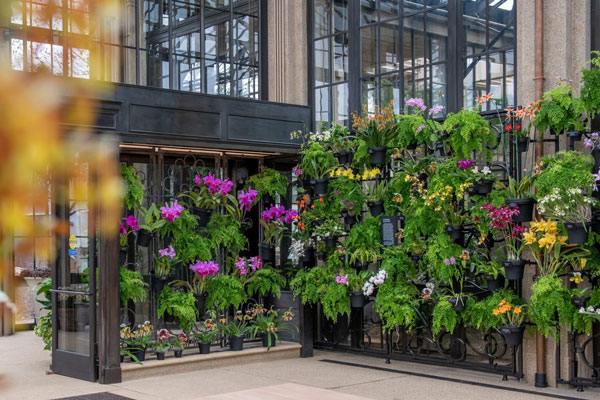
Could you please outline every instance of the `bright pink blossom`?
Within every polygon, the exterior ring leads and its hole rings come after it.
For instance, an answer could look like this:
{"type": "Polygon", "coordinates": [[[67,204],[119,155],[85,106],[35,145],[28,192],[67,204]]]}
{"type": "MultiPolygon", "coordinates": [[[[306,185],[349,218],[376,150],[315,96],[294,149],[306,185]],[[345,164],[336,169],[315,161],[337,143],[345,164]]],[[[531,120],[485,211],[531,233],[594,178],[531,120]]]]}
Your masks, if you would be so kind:
{"type": "Polygon", "coordinates": [[[463,170],[466,170],[470,168],[475,164],[473,160],[468,159],[465,159],[457,161],[457,165],[463,170]]]}
{"type": "Polygon", "coordinates": [[[241,192],[237,197],[240,205],[240,210],[244,210],[248,211],[250,210],[252,205],[256,200],[258,194],[258,190],[254,190],[250,187],[249,187],[247,192],[246,193],[243,189],[241,192]]]}
{"type": "Polygon", "coordinates": [[[250,257],[250,263],[252,271],[254,272],[254,271],[262,268],[262,260],[260,256],[250,257]]]}
{"type": "Polygon", "coordinates": [[[349,285],[348,275],[346,274],[345,276],[341,276],[337,275],[335,279],[337,284],[344,285],[349,285]]]}
{"type": "Polygon", "coordinates": [[[179,205],[177,200],[175,200],[169,204],[165,203],[165,206],[160,208],[161,213],[161,217],[167,219],[168,222],[172,222],[176,219],[180,217],[182,212],[185,208],[183,206],[179,205]]]}
{"type": "Polygon", "coordinates": [[[172,245],[170,245],[166,248],[162,249],[161,248],[158,252],[161,257],[165,256],[171,259],[173,259],[176,255],[176,253],[172,245]]]}
{"type": "Polygon", "coordinates": [[[195,264],[190,265],[190,269],[196,273],[200,277],[204,278],[209,275],[217,275],[219,267],[218,264],[212,261],[201,261],[197,260],[195,264]]]}

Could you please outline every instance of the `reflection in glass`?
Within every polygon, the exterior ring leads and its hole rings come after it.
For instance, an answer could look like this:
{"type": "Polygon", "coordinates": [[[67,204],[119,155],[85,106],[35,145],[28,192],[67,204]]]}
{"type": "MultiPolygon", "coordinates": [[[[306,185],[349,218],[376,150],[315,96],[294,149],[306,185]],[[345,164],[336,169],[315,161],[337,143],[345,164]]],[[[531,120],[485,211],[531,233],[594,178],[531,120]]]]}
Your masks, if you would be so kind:
{"type": "Polygon", "coordinates": [[[398,81],[399,75],[395,74],[390,75],[385,75],[380,78],[380,83],[381,87],[380,92],[380,101],[382,106],[385,106],[389,104],[389,102],[393,100],[394,111],[399,114],[402,101],[400,91],[400,85],[398,81]]]}
{"type": "Polygon", "coordinates": [[[430,93],[429,91],[430,102],[431,106],[445,106],[447,80],[446,75],[446,64],[439,64],[437,65],[433,65],[431,69],[431,74],[429,87],[430,93]]]}
{"type": "Polygon", "coordinates": [[[472,108],[476,105],[478,97],[487,93],[486,79],[487,75],[486,56],[479,56],[475,58],[466,58],[465,75],[463,83],[464,108],[472,108]]]}
{"type": "Polygon", "coordinates": [[[334,82],[339,82],[344,81],[348,79],[348,35],[346,34],[338,34],[333,37],[334,55],[334,82]]]}
{"type": "Polygon", "coordinates": [[[314,0],[314,37],[317,38],[328,35],[329,33],[330,9],[330,0],[314,0]]]}
{"type": "Polygon", "coordinates": [[[380,13],[379,18],[381,22],[382,21],[398,17],[400,0],[379,0],[380,13]]]}
{"type": "Polygon", "coordinates": [[[407,60],[412,60],[412,63],[416,66],[423,65],[427,62],[426,58],[424,32],[424,19],[422,14],[404,18],[404,32],[403,47],[405,64],[405,68],[409,67],[407,60]]]}
{"type": "Polygon", "coordinates": [[[329,44],[329,40],[330,39],[326,38],[315,41],[314,46],[314,65],[315,85],[320,86],[326,84],[330,82],[330,73],[329,44]]]}
{"type": "Polygon", "coordinates": [[[316,121],[330,121],[329,116],[329,87],[325,87],[323,88],[319,88],[315,90],[315,117],[316,121]]]}
{"type": "Polygon", "coordinates": [[[332,86],[333,98],[333,121],[339,124],[344,125],[348,125],[349,121],[348,104],[348,83],[340,84],[332,86]]]}
{"type": "MultiPolygon", "coordinates": [[[[81,354],[89,355],[90,345],[90,297],[82,294],[64,293],[57,293],[57,311],[57,339],[56,348],[81,354]]],[[[81,285],[77,287],[83,291],[87,291],[87,285],[81,285]]]]}
{"type": "Polygon", "coordinates": [[[376,56],[377,52],[376,43],[376,29],[375,25],[370,27],[364,28],[361,29],[361,76],[370,75],[374,75],[376,72],[376,56]]]}
{"type": "Polygon", "coordinates": [[[342,32],[348,30],[348,0],[334,0],[333,21],[333,25],[336,32],[342,32]]]}
{"type": "MultiPolygon", "coordinates": [[[[377,85],[375,79],[369,80],[363,80],[361,84],[361,103],[363,106],[366,104],[368,113],[373,113],[377,104],[377,85]]],[[[364,109],[361,106],[361,113],[364,109]]]]}
{"type": "Polygon", "coordinates": [[[361,7],[360,18],[360,25],[366,25],[377,22],[377,0],[360,0],[361,7]]]}
{"type": "Polygon", "coordinates": [[[380,73],[387,73],[397,71],[399,66],[400,36],[398,25],[386,24],[382,24],[380,28],[380,38],[379,42],[380,48],[380,73]]]}

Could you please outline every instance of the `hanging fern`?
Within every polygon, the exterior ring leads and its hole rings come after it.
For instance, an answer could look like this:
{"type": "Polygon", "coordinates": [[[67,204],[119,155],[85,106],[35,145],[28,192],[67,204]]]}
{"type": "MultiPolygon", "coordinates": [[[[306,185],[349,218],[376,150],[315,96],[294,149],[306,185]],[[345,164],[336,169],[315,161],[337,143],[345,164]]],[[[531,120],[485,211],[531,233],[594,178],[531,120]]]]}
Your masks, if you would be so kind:
{"type": "Polygon", "coordinates": [[[577,311],[575,307],[571,302],[571,293],[562,283],[560,278],[551,275],[540,277],[532,286],[532,294],[530,300],[530,316],[537,326],[538,331],[547,337],[549,333],[556,340],[560,335],[560,329],[563,324],[568,328],[571,328],[573,315],[577,311]]]}
{"type": "Polygon", "coordinates": [[[453,306],[449,301],[445,300],[440,300],[435,306],[433,310],[432,333],[434,337],[439,333],[440,333],[443,327],[448,332],[453,333],[456,326],[458,322],[458,315],[453,306]]]}
{"type": "Polygon", "coordinates": [[[129,300],[136,302],[142,302],[146,299],[147,293],[145,289],[148,285],[144,281],[142,276],[139,272],[125,268],[126,267],[120,266],[120,297],[123,305],[127,304],[129,300]]]}
{"type": "Polygon", "coordinates": [[[592,59],[590,60],[591,68],[582,70],[582,80],[583,84],[581,90],[581,98],[584,108],[592,120],[600,111],[600,51],[592,51],[592,59]]]}
{"type": "Polygon", "coordinates": [[[546,130],[550,130],[555,134],[559,134],[569,130],[580,130],[584,127],[581,119],[581,115],[584,109],[583,103],[580,99],[573,96],[573,88],[568,84],[563,82],[556,88],[545,92],[543,98],[540,102],[540,108],[532,122],[538,132],[538,136],[542,135],[546,130]]]}
{"type": "Polygon", "coordinates": [[[240,304],[247,299],[242,283],[234,277],[227,275],[220,274],[215,277],[207,281],[207,293],[206,306],[208,309],[220,311],[225,309],[230,306],[239,307],[240,304]]]}
{"type": "Polygon", "coordinates": [[[455,114],[450,113],[445,121],[443,125],[443,130],[449,133],[447,142],[453,150],[454,154],[457,159],[463,159],[472,157],[473,152],[483,153],[487,160],[491,157],[491,151],[488,146],[493,147],[496,142],[496,136],[490,128],[488,121],[484,118],[475,110],[470,110],[464,109],[455,114]]]}
{"type": "Polygon", "coordinates": [[[141,180],[137,175],[134,167],[132,166],[121,165],[120,169],[120,173],[125,183],[126,187],[124,199],[125,204],[129,210],[130,210],[137,206],[141,206],[144,196],[144,188],[142,184],[141,180]]]}
{"type": "Polygon", "coordinates": [[[240,222],[228,214],[221,214],[213,213],[208,223],[207,230],[211,240],[211,246],[214,252],[220,247],[222,247],[231,254],[236,254],[246,249],[248,244],[248,239],[240,232],[241,226],[240,222]]]}
{"type": "Polygon", "coordinates": [[[287,193],[288,181],[287,177],[276,170],[269,168],[264,168],[261,173],[253,175],[249,179],[248,183],[250,187],[258,191],[258,197],[259,199],[266,194],[268,194],[273,197],[277,194],[283,197],[285,197],[287,193]]]}
{"type": "Polygon", "coordinates": [[[174,317],[179,319],[182,329],[186,332],[191,331],[194,325],[198,311],[195,306],[195,297],[191,291],[186,292],[177,290],[175,290],[169,286],[165,286],[158,296],[157,303],[157,316],[160,318],[166,313],[174,317]]]}
{"type": "Polygon", "coordinates": [[[246,283],[246,293],[250,298],[256,294],[263,296],[270,294],[279,298],[281,293],[281,288],[285,286],[286,280],[284,276],[276,270],[268,267],[263,268],[255,271],[246,283]]]}
{"type": "Polygon", "coordinates": [[[407,330],[412,329],[417,321],[417,315],[415,309],[419,303],[418,299],[419,291],[415,286],[409,283],[405,283],[404,279],[400,279],[396,280],[388,278],[384,283],[378,286],[378,291],[375,300],[375,309],[381,318],[382,322],[382,328],[387,331],[393,329],[397,326],[401,326],[407,330]]]}

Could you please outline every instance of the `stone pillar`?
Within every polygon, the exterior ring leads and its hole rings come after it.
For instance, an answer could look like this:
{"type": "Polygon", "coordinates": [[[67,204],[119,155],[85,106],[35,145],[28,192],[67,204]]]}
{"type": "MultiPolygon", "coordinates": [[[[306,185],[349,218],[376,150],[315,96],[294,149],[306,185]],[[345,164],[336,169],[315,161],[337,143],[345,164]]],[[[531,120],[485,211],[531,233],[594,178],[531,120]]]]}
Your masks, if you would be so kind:
{"type": "MultiPolygon", "coordinates": [[[[555,88],[561,80],[571,82],[577,94],[581,86],[581,69],[586,67],[590,57],[591,35],[590,0],[544,0],[544,66],[544,90],[555,88]]],[[[517,0],[517,104],[524,107],[535,100],[535,11],[532,0],[517,0]]],[[[535,339],[526,333],[524,343],[524,379],[532,384],[536,370],[536,348],[535,339]]],[[[555,359],[556,353],[554,340],[548,339],[546,343],[546,373],[549,386],[556,386],[555,359]]],[[[561,378],[568,379],[569,367],[568,361],[570,352],[568,336],[563,328],[561,341],[560,364],[561,378]]],[[[523,281],[523,295],[527,300],[531,294],[532,276],[535,272],[534,266],[528,266],[523,281]]],[[[544,154],[554,154],[554,144],[545,144],[544,154]]],[[[560,149],[565,149],[567,145],[565,137],[561,137],[560,149]]],[[[581,150],[582,143],[578,143],[576,148],[581,150]]]]}
{"type": "Polygon", "coordinates": [[[303,0],[268,0],[267,6],[268,20],[268,100],[271,101],[302,105],[308,104],[307,59],[308,44],[307,39],[307,2],[303,0]]]}

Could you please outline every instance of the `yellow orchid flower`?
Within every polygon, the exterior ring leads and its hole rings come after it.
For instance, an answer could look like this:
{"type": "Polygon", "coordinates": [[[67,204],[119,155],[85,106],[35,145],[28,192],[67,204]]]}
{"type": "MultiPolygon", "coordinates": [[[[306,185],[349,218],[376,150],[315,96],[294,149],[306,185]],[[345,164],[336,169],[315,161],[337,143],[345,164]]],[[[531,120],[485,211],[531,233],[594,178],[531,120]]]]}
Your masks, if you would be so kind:
{"type": "Polygon", "coordinates": [[[531,231],[526,232],[523,234],[523,238],[525,239],[526,244],[532,244],[536,242],[536,236],[535,232],[531,231]]]}

